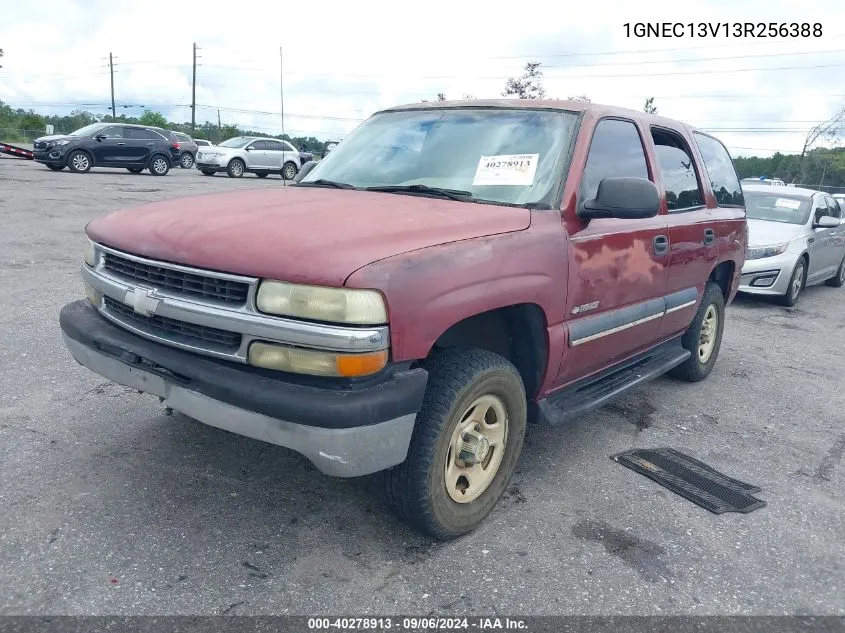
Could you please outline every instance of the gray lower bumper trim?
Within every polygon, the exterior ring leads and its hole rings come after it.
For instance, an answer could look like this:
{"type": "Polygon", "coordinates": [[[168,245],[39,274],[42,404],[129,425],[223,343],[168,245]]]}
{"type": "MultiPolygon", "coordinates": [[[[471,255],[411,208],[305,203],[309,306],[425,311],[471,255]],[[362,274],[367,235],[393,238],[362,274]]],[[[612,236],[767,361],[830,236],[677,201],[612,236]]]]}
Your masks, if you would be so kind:
{"type": "Polygon", "coordinates": [[[411,414],[373,425],[343,429],[328,429],[303,425],[266,416],[232,406],[178,385],[152,373],[133,367],[64,336],[65,344],[78,362],[98,374],[119,384],[164,398],[167,406],[201,422],[237,434],[289,448],[304,455],[324,474],[339,477],[352,477],[370,474],[404,462],[407,455],[416,415],[411,414]]]}

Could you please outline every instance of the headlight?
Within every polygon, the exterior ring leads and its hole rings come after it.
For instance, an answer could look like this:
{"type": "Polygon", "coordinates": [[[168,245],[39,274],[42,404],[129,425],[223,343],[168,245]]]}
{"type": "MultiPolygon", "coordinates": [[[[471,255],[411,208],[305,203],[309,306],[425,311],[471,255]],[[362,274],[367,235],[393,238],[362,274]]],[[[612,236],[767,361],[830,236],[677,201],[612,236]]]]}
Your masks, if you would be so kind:
{"type": "Polygon", "coordinates": [[[788,247],[789,243],[786,243],[749,248],[746,253],[746,259],[750,260],[776,256],[785,252],[788,247]]]}
{"type": "Polygon", "coordinates": [[[265,281],[260,284],[257,295],[257,307],[262,312],[271,314],[312,320],[360,325],[373,325],[387,323],[387,308],[381,294],[377,291],[300,285],[274,281],[265,281]]]}
{"type": "Polygon", "coordinates": [[[385,367],[389,356],[386,350],[376,352],[357,354],[346,354],[316,350],[303,349],[254,341],[249,347],[248,361],[251,366],[289,372],[322,376],[345,377],[357,377],[376,373],[385,367]]]}
{"type": "Polygon", "coordinates": [[[71,142],[68,140],[60,140],[53,143],[53,146],[63,146],[68,144],[71,142]]]}
{"type": "Polygon", "coordinates": [[[84,260],[87,265],[94,268],[96,255],[95,252],[95,245],[93,241],[86,237],[85,239],[85,243],[84,260]]]}

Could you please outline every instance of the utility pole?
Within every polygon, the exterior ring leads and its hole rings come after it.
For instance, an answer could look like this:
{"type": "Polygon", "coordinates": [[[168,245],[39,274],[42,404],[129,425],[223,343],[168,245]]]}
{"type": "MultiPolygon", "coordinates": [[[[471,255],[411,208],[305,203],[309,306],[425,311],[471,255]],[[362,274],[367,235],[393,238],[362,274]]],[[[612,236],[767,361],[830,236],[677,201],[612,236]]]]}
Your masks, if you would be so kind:
{"type": "Polygon", "coordinates": [[[220,110],[218,108],[218,138],[222,140],[222,127],[220,114],[220,110]]]}
{"type": "Polygon", "coordinates": [[[284,139],[285,134],[284,115],[284,107],[283,84],[283,51],[281,46],[280,49],[280,94],[281,116],[282,138],[284,139]]]}
{"type": "Polygon", "coordinates": [[[111,106],[113,117],[113,122],[116,122],[116,113],[114,91],[114,74],[113,57],[111,51],[109,54],[110,77],[111,89],[111,106]]]}
{"type": "Polygon", "coordinates": [[[192,113],[191,128],[193,132],[195,129],[196,95],[196,83],[197,49],[196,43],[193,43],[193,61],[192,84],[192,102],[191,109],[192,113]]]}

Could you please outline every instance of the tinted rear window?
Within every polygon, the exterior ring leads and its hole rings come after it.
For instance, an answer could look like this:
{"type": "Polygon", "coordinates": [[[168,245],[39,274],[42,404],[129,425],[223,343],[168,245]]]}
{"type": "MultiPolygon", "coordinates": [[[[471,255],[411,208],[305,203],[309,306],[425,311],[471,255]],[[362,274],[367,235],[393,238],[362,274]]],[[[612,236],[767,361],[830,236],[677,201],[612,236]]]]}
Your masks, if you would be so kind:
{"type": "Polygon", "coordinates": [[[710,180],[712,189],[717,202],[721,206],[741,206],[745,203],[739,179],[731,157],[725,147],[716,139],[697,132],[693,134],[704,161],[706,170],[710,180]]]}

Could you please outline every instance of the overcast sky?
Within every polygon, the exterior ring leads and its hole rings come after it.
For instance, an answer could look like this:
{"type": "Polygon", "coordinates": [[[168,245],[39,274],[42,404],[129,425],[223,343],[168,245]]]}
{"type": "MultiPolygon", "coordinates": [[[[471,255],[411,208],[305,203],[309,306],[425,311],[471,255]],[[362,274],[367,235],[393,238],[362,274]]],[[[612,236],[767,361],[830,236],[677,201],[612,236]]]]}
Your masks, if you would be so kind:
{"type": "Polygon", "coordinates": [[[190,121],[192,42],[200,46],[196,96],[198,121],[217,120],[217,107],[224,122],[280,133],[280,46],[283,50],[285,131],[292,135],[341,136],[379,108],[430,98],[443,91],[449,98],[500,96],[507,78],[519,75],[526,61],[542,61],[548,95],[557,98],[586,94],[594,101],[641,110],[646,96],[653,96],[660,113],[715,132],[736,155],[768,155],[775,151],[800,151],[807,130],[845,106],[845,3],[840,0],[786,1],[634,2],[599,0],[583,4],[577,15],[575,2],[443,0],[286,2],[255,0],[233,3],[90,0],[0,0],[0,46],[6,54],[0,61],[0,101],[42,112],[67,113],[78,103],[95,112],[106,113],[109,102],[108,54],[115,54],[115,95],[119,111],[139,115],[142,105],[160,110],[170,119],[190,121]],[[624,23],[645,22],[733,22],[822,23],[822,37],[794,38],[709,37],[647,38],[626,37],[624,23]]]}

